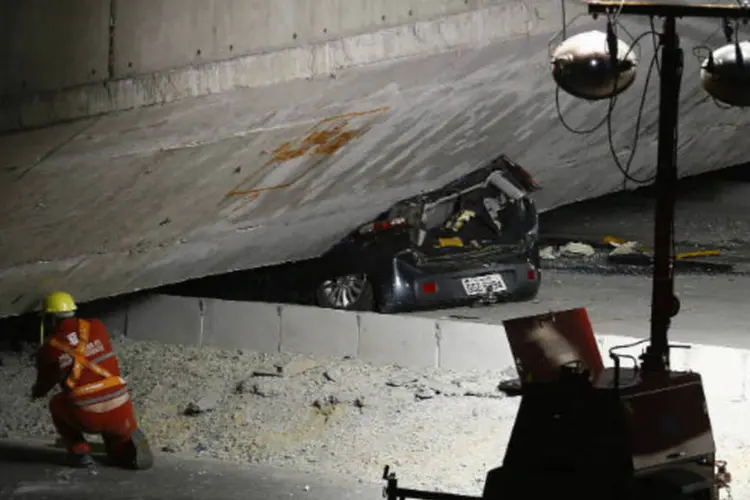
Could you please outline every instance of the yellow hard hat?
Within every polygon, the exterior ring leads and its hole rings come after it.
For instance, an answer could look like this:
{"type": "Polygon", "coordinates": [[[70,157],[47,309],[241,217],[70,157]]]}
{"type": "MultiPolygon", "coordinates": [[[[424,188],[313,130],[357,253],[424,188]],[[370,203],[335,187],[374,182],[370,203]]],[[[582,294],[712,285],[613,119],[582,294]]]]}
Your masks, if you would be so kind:
{"type": "Polygon", "coordinates": [[[44,301],[44,312],[53,314],[58,313],[72,312],[76,310],[77,307],[73,298],[69,293],[60,291],[59,291],[48,294],[44,301]]]}

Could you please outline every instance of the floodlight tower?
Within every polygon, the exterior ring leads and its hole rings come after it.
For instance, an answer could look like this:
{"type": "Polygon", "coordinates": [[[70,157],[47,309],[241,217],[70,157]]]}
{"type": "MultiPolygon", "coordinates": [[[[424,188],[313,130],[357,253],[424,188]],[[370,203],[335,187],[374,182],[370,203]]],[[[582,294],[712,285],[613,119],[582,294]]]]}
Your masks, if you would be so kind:
{"type": "MultiPolygon", "coordinates": [[[[687,17],[721,19],[727,28],[730,20],[747,22],[750,17],[750,3],[714,4],[685,4],[663,1],[594,0],[587,3],[589,13],[596,19],[600,14],[607,17],[607,32],[593,31],[580,34],[563,41],[554,53],[551,64],[553,76],[560,87],[571,95],[591,101],[613,98],[629,88],[635,78],[636,62],[631,47],[616,38],[614,24],[619,16],[630,15],[663,18],[663,31],[658,35],[661,57],[659,101],[658,152],[655,182],[657,196],[654,230],[654,256],[650,343],[642,357],[644,372],[669,372],[669,355],[668,332],[672,317],[679,312],[679,301],[674,293],[673,264],[673,226],[678,176],[677,159],[679,104],[684,58],[676,26],[677,19],[687,17]]],[[[731,106],[742,107],[750,106],[750,44],[732,38],[725,28],[728,44],[710,53],[702,64],[701,75],[703,88],[715,99],[731,106]]]]}

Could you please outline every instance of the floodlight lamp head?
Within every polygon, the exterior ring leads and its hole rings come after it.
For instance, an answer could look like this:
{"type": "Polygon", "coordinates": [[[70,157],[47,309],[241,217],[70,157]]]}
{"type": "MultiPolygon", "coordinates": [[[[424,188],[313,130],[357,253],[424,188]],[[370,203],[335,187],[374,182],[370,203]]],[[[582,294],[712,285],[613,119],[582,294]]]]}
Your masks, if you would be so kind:
{"type": "Polygon", "coordinates": [[[741,42],[737,41],[723,46],[713,51],[701,66],[701,81],[703,89],[716,100],[727,105],[735,107],[750,107],[750,42],[746,41],[741,42]]]}
{"type": "Polygon", "coordinates": [[[631,86],[636,77],[637,57],[629,45],[615,37],[610,28],[607,33],[596,30],[580,33],[564,40],[553,52],[550,64],[553,77],[558,86],[572,96],[591,101],[608,99],[621,93],[631,86]]]}

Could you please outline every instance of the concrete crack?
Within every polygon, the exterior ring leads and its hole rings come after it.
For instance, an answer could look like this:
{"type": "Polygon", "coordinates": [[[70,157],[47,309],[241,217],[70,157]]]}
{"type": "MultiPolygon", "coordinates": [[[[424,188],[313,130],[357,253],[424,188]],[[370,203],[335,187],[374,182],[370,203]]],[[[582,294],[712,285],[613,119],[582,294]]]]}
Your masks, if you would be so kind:
{"type": "Polygon", "coordinates": [[[90,119],[89,124],[75,131],[66,139],[56,146],[52,148],[31,165],[20,173],[15,179],[16,182],[22,180],[30,171],[38,166],[70,143],[82,134],[87,131],[100,121],[102,117],[90,119]]]}

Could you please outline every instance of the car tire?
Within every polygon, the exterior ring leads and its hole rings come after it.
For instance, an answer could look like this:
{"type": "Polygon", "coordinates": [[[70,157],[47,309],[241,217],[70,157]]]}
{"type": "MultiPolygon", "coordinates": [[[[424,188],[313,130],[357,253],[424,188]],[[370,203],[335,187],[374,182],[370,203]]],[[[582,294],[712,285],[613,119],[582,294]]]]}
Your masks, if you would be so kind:
{"type": "Polygon", "coordinates": [[[336,303],[330,296],[330,290],[329,286],[331,281],[342,280],[350,277],[346,276],[340,277],[334,280],[328,280],[322,283],[317,287],[315,295],[317,305],[321,307],[343,310],[354,311],[373,311],[375,308],[375,299],[374,288],[370,279],[365,275],[361,275],[361,290],[357,295],[353,301],[345,306],[336,303]]]}

